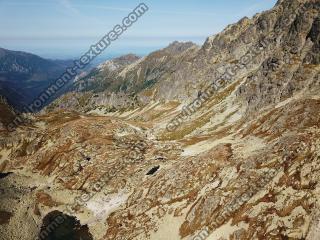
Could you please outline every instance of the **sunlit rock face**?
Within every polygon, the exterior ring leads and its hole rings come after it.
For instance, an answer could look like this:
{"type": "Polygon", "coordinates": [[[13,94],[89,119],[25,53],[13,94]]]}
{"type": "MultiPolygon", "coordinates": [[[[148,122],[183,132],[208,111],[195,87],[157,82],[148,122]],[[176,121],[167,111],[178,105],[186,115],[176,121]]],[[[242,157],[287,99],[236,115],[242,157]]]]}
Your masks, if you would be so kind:
{"type": "MultiPolygon", "coordinates": [[[[237,23],[229,26],[222,32],[207,39],[203,46],[199,47],[189,43],[175,43],[144,58],[138,59],[132,56],[104,64],[90,76],[92,82],[96,80],[100,88],[71,92],[59,99],[43,113],[33,117],[32,122],[18,127],[15,132],[1,132],[0,152],[0,169],[2,173],[12,173],[0,179],[2,194],[0,203],[1,215],[0,235],[10,239],[36,239],[44,228],[54,221],[56,215],[68,216],[71,225],[63,233],[78,240],[80,231],[83,239],[183,240],[198,239],[218,240],[225,239],[239,240],[256,239],[297,239],[318,240],[320,235],[320,215],[319,211],[320,187],[320,131],[319,18],[320,8],[319,1],[282,0],[271,10],[258,14],[251,19],[243,18],[237,23]],[[185,117],[176,118],[182,110],[196,99],[205,97],[206,88],[224,73],[226,82],[208,96],[185,117]],[[178,119],[174,129],[167,128],[172,119],[178,119]],[[25,224],[16,230],[18,222],[26,218],[25,224]]],[[[61,231],[54,230],[51,236],[56,238],[61,231]]],[[[53,229],[65,229],[63,224],[53,229]]]]}

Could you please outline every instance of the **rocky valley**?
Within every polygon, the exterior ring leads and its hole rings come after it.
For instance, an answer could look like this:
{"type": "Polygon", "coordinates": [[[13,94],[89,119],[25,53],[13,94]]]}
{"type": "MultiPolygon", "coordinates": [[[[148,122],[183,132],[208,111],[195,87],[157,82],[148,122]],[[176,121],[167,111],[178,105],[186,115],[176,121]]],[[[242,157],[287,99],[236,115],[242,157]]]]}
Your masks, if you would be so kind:
{"type": "Polygon", "coordinates": [[[208,37],[202,46],[187,42],[174,42],[167,47],[141,58],[131,54],[108,61],[74,81],[68,91],[37,114],[24,114],[25,122],[9,132],[5,127],[19,114],[11,108],[3,97],[0,102],[0,240],[56,239],[109,240],[208,240],[295,239],[320,240],[320,6],[320,0],[279,0],[272,9],[230,25],[221,33],[208,37]]]}

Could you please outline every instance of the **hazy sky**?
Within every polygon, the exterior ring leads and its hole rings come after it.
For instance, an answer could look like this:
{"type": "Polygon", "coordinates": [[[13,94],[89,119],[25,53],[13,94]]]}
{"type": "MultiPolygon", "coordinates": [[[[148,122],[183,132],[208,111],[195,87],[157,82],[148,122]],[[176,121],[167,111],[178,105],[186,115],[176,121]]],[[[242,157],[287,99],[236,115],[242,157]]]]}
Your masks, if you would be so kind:
{"type": "MultiPolygon", "coordinates": [[[[25,0],[0,0],[0,47],[31,52],[44,57],[55,58],[66,58],[77,57],[117,24],[141,2],[134,0],[25,0]]],[[[153,50],[164,47],[174,40],[191,41],[201,44],[205,41],[206,37],[219,32],[225,28],[228,24],[233,23],[245,16],[252,17],[255,13],[269,9],[275,4],[277,0],[144,0],[149,7],[149,11],[143,16],[137,22],[106,50],[106,55],[116,55],[130,52],[140,54],[145,54],[153,50]]]]}

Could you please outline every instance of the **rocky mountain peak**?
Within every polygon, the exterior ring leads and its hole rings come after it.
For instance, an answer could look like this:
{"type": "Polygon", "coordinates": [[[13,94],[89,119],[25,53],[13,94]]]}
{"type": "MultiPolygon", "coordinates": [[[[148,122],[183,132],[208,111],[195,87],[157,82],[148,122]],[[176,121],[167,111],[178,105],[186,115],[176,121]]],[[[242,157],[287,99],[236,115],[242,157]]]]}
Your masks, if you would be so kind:
{"type": "Polygon", "coordinates": [[[165,51],[172,54],[178,54],[183,52],[188,49],[192,47],[197,46],[197,45],[192,42],[183,42],[175,41],[171,43],[167,46],[167,47],[163,49],[165,51]]]}
{"type": "Polygon", "coordinates": [[[106,62],[99,65],[98,68],[101,69],[108,68],[112,71],[122,67],[124,67],[131,64],[140,59],[141,58],[134,54],[128,54],[106,61],[106,62]]]}
{"type": "MultiPolygon", "coordinates": [[[[83,84],[82,91],[77,88],[58,99],[45,114],[36,115],[30,125],[19,126],[16,132],[3,134],[0,139],[0,165],[3,196],[0,202],[4,227],[8,239],[36,239],[43,229],[52,228],[49,220],[57,215],[66,217],[88,239],[112,240],[117,239],[148,240],[171,239],[177,240],[196,239],[220,240],[291,239],[318,240],[320,235],[320,130],[319,1],[282,0],[274,8],[228,26],[224,31],[208,38],[202,47],[187,43],[175,42],[138,60],[134,57],[114,60],[125,64],[118,68],[111,67],[94,70],[76,84],[83,84]],[[21,215],[25,220],[26,232],[16,231],[16,223],[21,221],[21,215]]],[[[75,229],[63,223],[53,230],[52,235],[64,234],[59,229],[75,229]]]]}

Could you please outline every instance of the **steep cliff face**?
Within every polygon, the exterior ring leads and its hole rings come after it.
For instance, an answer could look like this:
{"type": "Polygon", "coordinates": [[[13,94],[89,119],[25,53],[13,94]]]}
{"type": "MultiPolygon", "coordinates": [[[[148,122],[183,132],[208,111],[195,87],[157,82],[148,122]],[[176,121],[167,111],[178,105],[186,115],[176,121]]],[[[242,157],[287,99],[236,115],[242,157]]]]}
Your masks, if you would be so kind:
{"type": "MultiPolygon", "coordinates": [[[[266,105],[281,101],[306,88],[314,88],[307,86],[317,81],[317,66],[319,62],[319,1],[284,1],[278,3],[272,10],[256,15],[253,19],[243,18],[238,23],[228,26],[223,32],[208,38],[202,47],[198,48],[189,43],[185,44],[174,43],[167,48],[152,54],[122,69],[111,76],[106,72],[103,88],[89,89],[95,91],[101,91],[105,89],[108,94],[120,91],[122,96],[134,95],[137,104],[144,105],[151,100],[157,100],[161,101],[176,100],[183,102],[189,102],[198,96],[199,92],[213,82],[217,82],[219,78],[227,73],[229,82],[241,79],[246,79],[241,84],[238,94],[253,109],[257,109],[266,105]]],[[[110,101],[102,101],[111,98],[105,93],[96,95],[90,94],[86,104],[89,109],[106,106],[113,105],[110,101]]],[[[105,74],[102,70],[91,75],[93,83],[105,74]]],[[[134,103],[132,98],[128,106],[134,103]]],[[[127,107],[125,104],[121,104],[121,108],[127,107]]],[[[86,92],[81,95],[88,95],[86,92]]],[[[63,102],[68,101],[64,98],[63,102]]]]}
{"type": "Polygon", "coordinates": [[[319,30],[318,26],[319,22],[320,1],[284,1],[276,7],[272,12],[276,11],[276,16],[269,13],[260,17],[261,21],[265,23],[271,31],[264,34],[264,38],[272,44],[270,51],[256,71],[252,72],[244,83],[239,89],[238,93],[248,104],[250,109],[256,110],[269,105],[283,101],[293,96],[297,93],[308,94],[309,91],[315,93],[319,91],[319,63],[318,59],[319,55],[319,30]]]}
{"type": "Polygon", "coordinates": [[[318,240],[320,235],[320,171],[319,20],[320,14],[319,1],[307,0],[280,0],[272,10],[255,15],[253,19],[243,18],[238,23],[228,26],[223,32],[208,38],[201,48],[188,44],[175,43],[144,58],[120,65],[108,62],[82,82],[100,75],[99,82],[113,85],[99,90],[86,88],[94,85],[84,85],[84,89],[64,95],[50,108],[56,111],[36,116],[31,125],[22,126],[1,140],[0,168],[4,173],[15,172],[5,178],[4,197],[0,204],[1,209],[12,214],[6,224],[0,225],[0,234],[8,239],[34,239],[50,216],[57,211],[77,218],[95,239],[173,240],[204,239],[212,240],[231,239],[297,239],[318,240]],[[31,220],[19,232],[15,231],[15,225],[23,215],[31,220]],[[123,102],[118,105],[120,95],[125,99],[133,92],[133,105],[123,102]],[[66,111],[58,110],[63,102],[66,111]]]}

